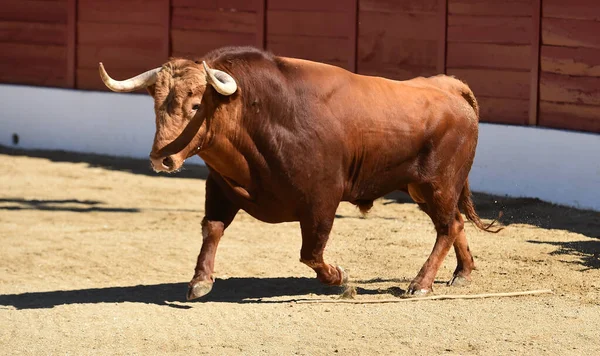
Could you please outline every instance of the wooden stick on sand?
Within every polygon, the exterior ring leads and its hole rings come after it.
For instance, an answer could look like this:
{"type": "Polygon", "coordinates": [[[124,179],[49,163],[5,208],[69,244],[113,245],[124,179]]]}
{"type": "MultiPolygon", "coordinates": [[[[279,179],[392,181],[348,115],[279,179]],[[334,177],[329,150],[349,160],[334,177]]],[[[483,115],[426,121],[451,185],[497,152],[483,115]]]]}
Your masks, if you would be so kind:
{"type": "Polygon", "coordinates": [[[404,298],[375,299],[371,300],[340,299],[312,300],[301,300],[295,302],[301,304],[326,303],[366,304],[385,303],[417,302],[416,301],[436,300],[459,299],[478,299],[489,298],[510,297],[530,295],[545,294],[553,293],[552,290],[546,289],[542,290],[536,290],[517,292],[493,293],[466,295],[437,295],[424,297],[404,298]]]}

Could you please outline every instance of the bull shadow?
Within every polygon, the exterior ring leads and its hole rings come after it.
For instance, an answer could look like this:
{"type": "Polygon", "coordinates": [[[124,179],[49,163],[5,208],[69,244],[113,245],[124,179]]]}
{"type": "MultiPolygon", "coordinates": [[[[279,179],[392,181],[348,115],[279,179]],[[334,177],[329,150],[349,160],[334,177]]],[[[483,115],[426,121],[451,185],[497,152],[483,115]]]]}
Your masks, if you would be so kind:
{"type": "Polygon", "coordinates": [[[105,155],[73,152],[58,150],[23,149],[4,146],[0,144],[0,154],[15,156],[24,156],[36,158],[43,158],[55,162],[78,163],[83,163],[87,164],[89,168],[100,168],[110,170],[120,171],[149,176],[177,177],[182,178],[193,178],[206,179],[208,175],[208,169],[204,166],[192,164],[186,164],[181,171],[174,173],[156,173],[151,169],[149,160],[145,159],[128,158],[105,155]]]}
{"type": "Polygon", "coordinates": [[[600,240],[572,241],[563,241],[557,242],[528,240],[529,243],[538,244],[545,244],[554,246],[558,249],[550,253],[550,255],[558,256],[563,255],[573,255],[579,257],[579,261],[569,262],[567,263],[577,263],[584,266],[584,270],[595,269],[600,269],[600,240]]]}
{"type": "MultiPolygon", "coordinates": [[[[164,284],[142,285],[119,287],[95,288],[75,290],[55,291],[0,295],[0,306],[13,307],[20,310],[25,309],[46,309],[62,305],[78,304],[121,303],[125,302],[151,304],[187,309],[192,305],[178,304],[186,301],[187,283],[162,283],[164,284]]],[[[230,278],[222,280],[217,279],[210,294],[204,297],[188,303],[205,303],[209,302],[224,303],[287,303],[306,298],[310,294],[326,296],[333,296],[340,295],[343,291],[343,287],[330,287],[322,284],[314,278],[296,277],[280,277],[276,278],[230,278]],[[261,300],[275,297],[290,297],[284,300],[261,300]]],[[[382,289],[357,287],[357,293],[361,295],[374,294],[394,294],[404,292],[399,288],[382,289]]],[[[364,281],[367,286],[370,281],[364,281]]]]}
{"type": "Polygon", "coordinates": [[[7,210],[11,211],[26,210],[59,211],[66,211],[86,213],[91,212],[108,212],[131,213],[136,213],[141,211],[136,208],[120,208],[103,206],[104,202],[92,200],[81,200],[73,199],[51,200],[28,199],[20,198],[0,198],[0,210],[7,210]]]}

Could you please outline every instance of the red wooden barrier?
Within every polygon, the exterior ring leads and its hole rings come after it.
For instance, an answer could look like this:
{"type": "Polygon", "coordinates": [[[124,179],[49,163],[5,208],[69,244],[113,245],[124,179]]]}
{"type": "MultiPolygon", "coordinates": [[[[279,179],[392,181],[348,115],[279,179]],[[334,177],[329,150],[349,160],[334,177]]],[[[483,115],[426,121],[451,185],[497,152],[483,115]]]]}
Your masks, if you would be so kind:
{"type": "Polygon", "coordinates": [[[85,89],[106,90],[97,73],[98,62],[103,61],[111,74],[120,79],[160,65],[171,56],[197,57],[215,48],[227,45],[250,45],[268,49],[279,55],[299,57],[328,63],[361,73],[401,79],[445,73],[455,75],[469,84],[480,101],[482,121],[600,132],[600,3],[596,0],[334,0],[102,0],[3,0],[0,15],[0,82],[85,89]]]}

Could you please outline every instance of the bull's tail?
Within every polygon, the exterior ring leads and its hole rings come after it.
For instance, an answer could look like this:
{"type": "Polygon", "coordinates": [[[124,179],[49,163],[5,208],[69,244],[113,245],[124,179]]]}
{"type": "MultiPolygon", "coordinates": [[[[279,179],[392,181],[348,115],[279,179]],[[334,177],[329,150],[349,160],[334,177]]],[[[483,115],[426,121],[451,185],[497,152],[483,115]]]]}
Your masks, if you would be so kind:
{"type": "MultiPolygon", "coordinates": [[[[476,211],[471,197],[471,192],[469,188],[469,184],[467,179],[461,193],[458,203],[459,207],[466,216],[468,220],[472,222],[475,226],[484,231],[492,233],[497,233],[504,229],[502,228],[492,229],[492,227],[497,221],[497,219],[492,222],[486,226],[481,220],[476,211]]],[[[502,213],[500,213],[498,218],[502,217],[502,213]]]]}

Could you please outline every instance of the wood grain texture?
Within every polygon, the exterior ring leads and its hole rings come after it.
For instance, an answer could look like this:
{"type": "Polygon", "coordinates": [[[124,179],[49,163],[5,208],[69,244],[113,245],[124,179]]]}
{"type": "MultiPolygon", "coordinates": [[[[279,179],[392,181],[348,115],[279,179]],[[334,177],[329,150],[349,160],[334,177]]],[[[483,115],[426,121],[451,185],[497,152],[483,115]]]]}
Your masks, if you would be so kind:
{"type": "Polygon", "coordinates": [[[541,70],[545,72],[576,76],[585,76],[600,77],[600,49],[569,47],[541,46],[541,70]]]}
{"type": "Polygon", "coordinates": [[[66,45],[67,43],[67,28],[66,24],[56,23],[57,24],[51,23],[2,21],[0,24],[0,42],[26,43],[33,44],[66,45]]]}
{"type": "Polygon", "coordinates": [[[508,44],[530,44],[533,25],[531,18],[527,17],[508,17],[482,16],[482,17],[458,15],[450,15],[448,18],[448,33],[447,37],[449,42],[472,42],[485,43],[508,44]]]}
{"type": "Polygon", "coordinates": [[[575,77],[551,73],[542,72],[540,76],[540,100],[545,101],[579,104],[594,105],[600,105],[600,77],[575,77]]]}
{"type": "Polygon", "coordinates": [[[320,37],[329,37],[346,38],[350,37],[354,20],[350,13],[338,13],[318,12],[314,11],[310,12],[284,11],[268,9],[267,18],[267,38],[272,35],[290,35],[320,37]]]}
{"type": "Polygon", "coordinates": [[[439,17],[435,14],[419,14],[397,13],[390,13],[366,12],[359,13],[360,22],[359,23],[359,41],[363,36],[370,37],[383,37],[386,43],[390,43],[394,40],[398,39],[439,40],[438,25],[439,17]]]}
{"type": "Polygon", "coordinates": [[[257,33],[257,14],[250,12],[235,12],[220,10],[193,8],[182,8],[174,7],[172,13],[172,29],[179,29],[224,32],[249,33],[257,33]]]}
{"type": "Polygon", "coordinates": [[[11,21],[36,22],[54,23],[67,24],[67,0],[53,1],[29,0],[2,0],[0,7],[0,21],[4,20],[11,21]]]}
{"type": "Polygon", "coordinates": [[[122,47],[104,46],[100,47],[85,45],[81,45],[77,47],[77,68],[88,69],[98,69],[98,62],[103,62],[107,70],[112,72],[113,69],[123,69],[143,71],[159,66],[167,60],[161,52],[154,49],[142,48],[132,47],[134,46],[122,47]]]}
{"type": "Polygon", "coordinates": [[[78,21],[83,22],[116,23],[133,24],[161,25],[163,21],[162,17],[164,13],[164,0],[104,0],[100,1],[96,0],[77,0],[78,10],[78,21]]]}
{"type": "Polygon", "coordinates": [[[362,36],[359,40],[359,52],[358,57],[359,69],[372,68],[382,65],[409,66],[425,67],[438,70],[436,67],[438,46],[437,41],[431,40],[424,40],[406,39],[387,41],[385,37],[362,36]]]}
{"type": "Polygon", "coordinates": [[[350,50],[350,40],[343,40],[335,38],[317,37],[303,37],[279,35],[275,35],[268,38],[267,46],[274,54],[283,56],[299,58],[322,62],[340,66],[351,71],[353,65],[352,54],[350,50]],[[349,48],[344,51],[345,47],[349,48]]]}
{"type": "Polygon", "coordinates": [[[437,46],[438,44],[437,53],[437,72],[441,74],[446,73],[447,61],[447,31],[448,9],[447,10],[448,0],[438,0],[438,12],[437,10],[438,27],[437,31],[438,33],[437,46]]]}
{"type": "Polygon", "coordinates": [[[241,46],[250,46],[256,44],[256,38],[255,34],[234,33],[216,32],[207,32],[180,30],[173,29],[171,32],[172,47],[172,55],[190,58],[200,57],[210,51],[219,47],[236,45],[241,46]]]}
{"type": "Polygon", "coordinates": [[[94,45],[100,47],[104,46],[121,47],[125,48],[130,47],[153,49],[161,48],[164,38],[162,26],[154,25],[122,24],[90,23],[85,23],[79,22],[78,27],[78,36],[77,41],[78,45],[94,45]]]}
{"type": "Polygon", "coordinates": [[[524,70],[529,70],[531,65],[531,45],[521,45],[481,43],[465,43],[457,42],[448,44],[447,61],[447,67],[458,68],[500,68],[524,70]]]}
{"type": "Polygon", "coordinates": [[[448,0],[448,10],[450,15],[475,15],[508,16],[529,17],[532,3],[535,0],[505,0],[501,1],[495,0],[448,0]]]}
{"type": "Polygon", "coordinates": [[[539,125],[546,127],[584,131],[600,133],[600,106],[594,105],[568,104],[541,101],[539,109],[539,125]]]}
{"type": "Polygon", "coordinates": [[[355,4],[354,0],[337,0],[333,1],[313,0],[292,1],[286,0],[268,0],[268,10],[275,10],[297,11],[322,12],[349,13],[353,12],[352,8],[355,4]]]}
{"type": "Polygon", "coordinates": [[[529,100],[525,99],[515,99],[491,97],[482,96],[475,92],[480,108],[480,122],[487,122],[520,125],[527,125],[529,114],[529,100]]]}
{"type": "Polygon", "coordinates": [[[448,74],[453,75],[467,83],[475,93],[476,97],[483,96],[498,98],[510,98],[528,100],[530,93],[530,76],[528,71],[499,70],[495,69],[464,69],[448,68],[448,74]]]}
{"type": "Polygon", "coordinates": [[[69,88],[75,88],[76,82],[76,78],[77,44],[77,10],[78,0],[68,0],[68,19],[66,29],[67,34],[66,37],[67,56],[66,71],[66,83],[69,88]]]}
{"type": "Polygon", "coordinates": [[[530,72],[531,77],[530,80],[530,95],[529,99],[530,103],[529,116],[528,125],[537,125],[538,115],[539,87],[540,59],[541,33],[541,4],[542,0],[534,0],[531,9],[533,27],[531,41],[530,72]]]}
{"type": "Polygon", "coordinates": [[[600,21],[600,3],[596,0],[542,0],[542,9],[543,17],[551,18],[572,19],[598,21],[600,21]]]}
{"type": "Polygon", "coordinates": [[[263,5],[263,0],[171,0],[174,8],[180,7],[208,9],[223,9],[229,11],[242,11],[257,12],[259,7],[263,5]]]}
{"type": "Polygon", "coordinates": [[[363,12],[381,12],[396,13],[400,12],[405,13],[423,13],[436,14],[441,10],[440,6],[441,4],[439,0],[404,0],[400,1],[396,0],[359,0],[359,11],[363,12]]]}
{"type": "Polygon", "coordinates": [[[542,18],[542,44],[548,45],[593,48],[600,48],[600,22],[594,21],[548,18],[542,18]]]}

